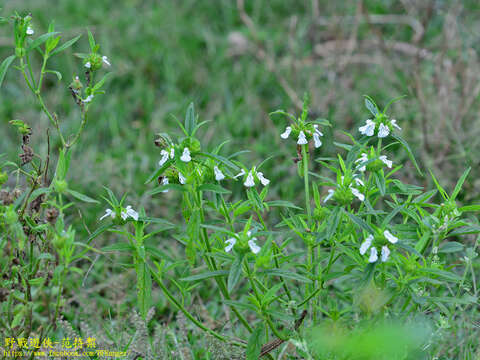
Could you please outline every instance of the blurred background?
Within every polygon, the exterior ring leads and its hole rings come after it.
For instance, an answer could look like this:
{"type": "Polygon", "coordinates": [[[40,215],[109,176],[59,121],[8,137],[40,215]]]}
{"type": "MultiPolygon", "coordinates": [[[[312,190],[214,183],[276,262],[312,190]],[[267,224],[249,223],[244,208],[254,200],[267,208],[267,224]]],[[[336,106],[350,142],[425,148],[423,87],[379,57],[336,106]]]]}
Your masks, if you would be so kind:
{"type": "MultiPolygon", "coordinates": [[[[95,102],[82,143],[74,152],[76,171],[69,182],[91,196],[105,184],[119,194],[128,189],[132,203],[167,208],[142,195],[150,188],[143,183],[159,161],[159,149],[153,146],[155,133],[178,131],[173,116],[183,119],[187,105],[193,100],[202,120],[212,120],[202,133],[205,144],[212,148],[225,140],[230,140],[225,149],[226,154],[246,149],[251,151],[240,159],[252,165],[272,155],[275,159],[265,164],[264,173],[273,180],[271,197],[293,197],[302,184],[291,176],[296,170],[289,158],[296,156],[291,142],[281,141],[279,135],[286,127],[286,119],[268,116],[270,112],[281,108],[298,114],[304,92],[310,93],[312,116],[330,119],[333,131],[327,131],[325,144],[318,156],[330,156],[338,150],[332,143],[332,134],[342,141],[344,129],[358,135],[358,128],[369,115],[363,104],[363,94],[370,94],[382,107],[390,98],[407,95],[389,111],[403,129],[402,136],[409,141],[422,167],[432,169],[445,187],[451,188],[466,167],[474,167],[464,193],[473,198],[478,197],[479,176],[477,155],[480,149],[478,99],[480,92],[479,50],[480,4],[476,1],[407,0],[395,1],[346,1],[336,2],[320,0],[288,1],[182,1],[124,0],[120,1],[17,0],[5,2],[1,15],[8,16],[15,10],[23,13],[32,12],[36,35],[45,32],[50,21],[55,20],[57,31],[62,31],[64,41],[81,33],[85,34],[73,49],[54,59],[49,67],[60,71],[64,78],[60,82],[53,74],[45,84],[48,106],[59,115],[64,133],[71,133],[79,124],[79,114],[67,88],[73,76],[83,71],[81,61],[72,54],[87,51],[86,27],[90,28],[101,46],[100,52],[111,59],[113,75],[106,87],[107,94],[95,102]]],[[[10,71],[1,90],[0,117],[0,153],[17,154],[20,143],[8,120],[20,118],[34,127],[33,141],[38,152],[45,149],[45,128],[48,122],[33,102],[17,72],[10,71]]],[[[404,151],[399,148],[394,160],[406,162],[408,182],[428,186],[430,179],[417,177],[404,151]]],[[[11,29],[5,24],[0,30],[0,53],[3,58],[12,53],[11,29]]]]}

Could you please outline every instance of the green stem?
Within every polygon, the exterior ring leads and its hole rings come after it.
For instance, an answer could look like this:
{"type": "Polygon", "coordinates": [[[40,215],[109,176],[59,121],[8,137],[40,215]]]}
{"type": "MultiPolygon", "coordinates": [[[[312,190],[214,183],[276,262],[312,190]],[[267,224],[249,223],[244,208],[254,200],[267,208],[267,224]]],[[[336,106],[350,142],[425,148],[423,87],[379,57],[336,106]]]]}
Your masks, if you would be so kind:
{"type": "Polygon", "coordinates": [[[302,145],[302,157],[303,169],[303,173],[305,188],[305,198],[307,214],[308,221],[308,225],[310,228],[312,224],[311,211],[310,201],[309,186],[308,161],[309,162],[307,145],[302,145]]]}

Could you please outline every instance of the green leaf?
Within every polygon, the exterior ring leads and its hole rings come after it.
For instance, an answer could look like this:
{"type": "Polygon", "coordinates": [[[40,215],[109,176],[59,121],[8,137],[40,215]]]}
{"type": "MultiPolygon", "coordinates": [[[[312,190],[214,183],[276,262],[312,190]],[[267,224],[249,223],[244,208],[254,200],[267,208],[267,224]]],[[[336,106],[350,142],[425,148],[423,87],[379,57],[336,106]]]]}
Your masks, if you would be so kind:
{"type": "Polygon", "coordinates": [[[93,51],[94,51],[96,45],[95,42],[93,35],[89,29],[87,29],[89,44],[92,52],[93,51]]]}
{"type": "Polygon", "coordinates": [[[392,137],[398,141],[403,146],[406,151],[408,156],[414,165],[418,173],[422,176],[423,176],[423,174],[419,167],[411,149],[407,142],[404,139],[397,135],[392,134],[392,137]]]}
{"type": "Polygon", "coordinates": [[[242,264],[244,256],[243,254],[238,254],[230,269],[227,282],[228,284],[228,293],[231,293],[240,279],[240,278],[242,274],[242,264]]]}
{"type": "Polygon", "coordinates": [[[168,159],[159,169],[155,170],[145,182],[144,184],[147,184],[151,182],[155,179],[159,177],[171,164],[172,163],[172,159],[168,159]]]}
{"type": "Polygon", "coordinates": [[[375,232],[364,220],[357,216],[351,213],[347,212],[346,212],[343,210],[351,219],[354,223],[355,223],[361,228],[368,232],[370,234],[375,234],[375,232]]]}
{"type": "Polygon", "coordinates": [[[452,253],[461,251],[464,249],[464,245],[458,242],[455,242],[451,241],[453,242],[448,242],[441,246],[440,247],[438,250],[439,253],[452,253]]]}
{"type": "Polygon", "coordinates": [[[86,241],[86,244],[90,244],[90,242],[102,233],[109,229],[113,227],[113,224],[109,223],[111,224],[106,224],[102,226],[96,230],[90,235],[86,241]]]}
{"type": "Polygon", "coordinates": [[[280,200],[274,200],[266,203],[269,207],[278,207],[293,208],[299,210],[303,210],[303,209],[288,201],[280,200]]]}
{"type": "Polygon", "coordinates": [[[194,130],[196,126],[196,121],[194,108],[194,104],[190,103],[187,109],[185,121],[185,129],[188,135],[188,136],[192,136],[194,130]]]}
{"type": "Polygon", "coordinates": [[[465,206],[458,209],[462,212],[473,211],[480,211],[480,205],[469,205],[465,206]]]}
{"type": "Polygon", "coordinates": [[[183,186],[179,184],[166,184],[168,185],[163,185],[149,191],[146,194],[151,196],[156,194],[161,193],[166,190],[170,190],[171,189],[183,192],[187,192],[188,191],[187,187],[183,186]]]}
{"type": "Polygon", "coordinates": [[[262,345],[266,342],[265,335],[265,326],[262,320],[256,326],[250,336],[248,342],[246,350],[246,360],[258,360],[261,352],[262,345]]]}
{"type": "Polygon", "coordinates": [[[422,268],[418,270],[423,273],[428,273],[426,274],[437,276],[441,278],[446,280],[455,282],[463,280],[461,279],[463,278],[454,273],[434,268],[422,268]]]}
{"type": "Polygon", "coordinates": [[[87,196],[76,191],[69,189],[66,190],[66,191],[75,198],[84,202],[91,203],[98,203],[100,202],[87,196]]]}
{"type": "Polygon", "coordinates": [[[117,251],[124,252],[132,252],[132,254],[135,250],[134,246],[128,243],[117,243],[115,244],[109,245],[101,248],[100,250],[103,252],[113,252],[117,251]]]}
{"type": "Polygon", "coordinates": [[[218,270],[216,271],[211,271],[193,275],[183,278],[179,279],[182,281],[190,281],[188,282],[195,281],[209,279],[214,277],[218,277],[227,276],[230,272],[226,270],[218,270]]]}
{"type": "Polygon", "coordinates": [[[80,39],[81,35],[80,35],[76,37],[68,41],[67,41],[49,54],[52,56],[61,52],[72,46],[74,44],[80,39]]]}
{"type": "Polygon", "coordinates": [[[448,234],[447,236],[455,236],[469,234],[473,234],[480,233],[480,226],[476,225],[470,225],[468,226],[464,226],[456,229],[448,234]]]}
{"type": "Polygon", "coordinates": [[[200,152],[196,154],[198,155],[210,158],[217,160],[221,163],[230,168],[234,170],[238,170],[240,168],[232,162],[226,158],[219,155],[215,154],[200,152]]]}
{"type": "Polygon", "coordinates": [[[61,32],[50,32],[40,36],[31,42],[26,51],[28,52],[36,48],[45,42],[51,37],[56,35],[60,33],[61,32]]]}
{"type": "Polygon", "coordinates": [[[268,269],[260,272],[259,273],[269,276],[276,276],[284,278],[286,278],[299,281],[305,283],[310,283],[313,281],[311,280],[305,276],[301,275],[289,270],[275,269],[268,269]]]}
{"type": "Polygon", "coordinates": [[[61,81],[62,80],[62,76],[60,72],[53,70],[48,70],[44,71],[47,73],[51,73],[57,76],[58,81],[61,81]]]}
{"type": "Polygon", "coordinates": [[[376,116],[379,112],[379,110],[377,106],[371,97],[367,95],[363,95],[365,96],[365,104],[366,108],[370,111],[372,115],[376,116]]]}
{"type": "Polygon", "coordinates": [[[208,191],[221,194],[229,194],[232,192],[228,190],[219,185],[215,184],[202,184],[204,185],[200,185],[198,188],[199,191],[208,191]]]}
{"type": "Polygon", "coordinates": [[[386,188],[385,179],[383,175],[383,173],[377,172],[375,172],[374,175],[376,183],[381,195],[384,196],[386,192],[386,188]]]}
{"type": "Polygon", "coordinates": [[[7,71],[9,67],[16,57],[15,55],[11,55],[4,60],[0,66],[0,88],[2,84],[7,71]]]}
{"type": "Polygon", "coordinates": [[[471,167],[470,167],[466,169],[458,181],[451,196],[451,200],[455,200],[461,189],[466,178],[471,170],[471,167]]]}

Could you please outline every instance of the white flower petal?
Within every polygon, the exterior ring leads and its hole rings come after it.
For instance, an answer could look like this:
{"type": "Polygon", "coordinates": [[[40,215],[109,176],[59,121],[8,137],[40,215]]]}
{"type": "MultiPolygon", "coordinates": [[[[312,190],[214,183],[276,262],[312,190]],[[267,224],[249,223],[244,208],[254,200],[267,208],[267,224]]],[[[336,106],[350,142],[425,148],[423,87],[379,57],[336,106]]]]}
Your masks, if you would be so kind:
{"type": "Polygon", "coordinates": [[[319,136],[323,136],[323,134],[318,128],[318,124],[314,124],[313,126],[315,130],[315,134],[316,132],[319,136]]]}
{"type": "Polygon", "coordinates": [[[216,166],[214,166],[214,168],[215,180],[220,181],[224,179],[225,177],[225,176],[220,169],[216,166]]]}
{"type": "MultiPolygon", "coordinates": [[[[169,183],[169,181],[167,177],[163,177],[162,181],[162,185],[168,185],[169,183]]],[[[165,190],[163,190],[162,193],[166,193],[170,190],[167,189],[165,190]]]]}
{"type": "Polygon", "coordinates": [[[248,244],[251,250],[254,254],[257,254],[261,249],[256,243],[256,239],[252,239],[248,241],[248,244]]]}
{"type": "Polygon", "coordinates": [[[268,185],[270,182],[270,180],[264,177],[262,172],[258,172],[257,175],[258,178],[262,184],[264,186],[268,185]]]}
{"type": "Polygon", "coordinates": [[[103,64],[104,62],[107,66],[111,66],[111,63],[109,61],[107,56],[102,56],[102,58],[103,64]]]}
{"type": "Polygon", "coordinates": [[[394,244],[394,243],[398,242],[398,238],[393,235],[387,230],[385,230],[384,233],[384,235],[390,243],[394,244]]]}
{"type": "Polygon", "coordinates": [[[401,127],[398,126],[395,119],[392,119],[390,122],[392,126],[398,129],[398,130],[402,130],[401,127]]]}
{"type": "Polygon", "coordinates": [[[109,216],[113,218],[117,217],[116,216],[115,212],[114,212],[110,209],[106,209],[105,214],[98,220],[103,220],[105,218],[109,216]]]}
{"type": "Polygon", "coordinates": [[[302,145],[306,144],[308,143],[305,135],[303,131],[300,131],[297,142],[297,144],[302,145]]]}
{"type": "Polygon", "coordinates": [[[376,248],[374,247],[372,247],[370,251],[370,255],[369,260],[368,258],[369,263],[373,263],[377,261],[378,259],[378,253],[376,248]]]}
{"type": "Polygon", "coordinates": [[[313,135],[314,143],[315,148],[317,148],[321,147],[322,143],[322,140],[321,142],[320,137],[318,133],[316,131],[313,135]]]}
{"type": "Polygon", "coordinates": [[[186,179],[179,171],[179,181],[181,185],[182,183],[182,185],[186,183],[186,179]]]}
{"type": "Polygon", "coordinates": [[[226,252],[230,252],[234,246],[237,240],[236,238],[231,238],[227,240],[226,239],[225,243],[230,244],[226,246],[225,249],[226,252]]]}
{"type": "Polygon", "coordinates": [[[32,27],[30,26],[28,26],[26,32],[27,35],[33,35],[34,33],[34,31],[32,27]]]}
{"type": "Polygon", "coordinates": [[[83,101],[84,103],[88,103],[92,101],[94,97],[94,95],[90,95],[84,100],[83,101]]]}
{"type": "Polygon", "coordinates": [[[383,138],[388,136],[390,132],[390,130],[387,126],[382,123],[379,127],[378,136],[379,138],[383,138]]]}
{"type": "Polygon", "coordinates": [[[390,251],[388,247],[387,246],[383,246],[381,250],[381,260],[382,262],[386,262],[388,260],[390,253],[390,251]]]}
{"type": "Polygon", "coordinates": [[[361,193],[360,192],[359,190],[353,187],[350,187],[351,190],[353,195],[357,197],[359,200],[363,202],[365,200],[365,196],[361,193]]]}
{"type": "Polygon", "coordinates": [[[385,164],[386,164],[388,168],[392,168],[393,163],[390,159],[389,161],[385,155],[383,155],[379,157],[380,160],[385,164]]]}
{"type": "Polygon", "coordinates": [[[356,184],[360,186],[364,186],[365,185],[363,181],[359,178],[354,178],[354,180],[356,183],[356,184]]]}
{"type": "Polygon", "coordinates": [[[191,160],[190,152],[188,148],[189,147],[185,147],[183,151],[182,156],[179,158],[184,162],[190,162],[191,160]]]}
{"type": "Polygon", "coordinates": [[[370,247],[372,243],[373,239],[373,235],[369,235],[361,245],[360,248],[360,254],[363,255],[366,253],[366,252],[370,247]]]}
{"type": "Polygon", "coordinates": [[[287,139],[289,136],[291,132],[292,128],[289,126],[287,126],[285,130],[280,136],[282,139],[287,139]]]}
{"type": "Polygon", "coordinates": [[[175,150],[173,146],[170,150],[170,158],[173,159],[175,155],[175,150]]]}
{"type": "Polygon", "coordinates": [[[241,170],[238,174],[234,176],[234,180],[235,179],[244,175],[245,175],[245,171],[246,170],[242,169],[241,170]]]}
{"type": "Polygon", "coordinates": [[[326,202],[331,198],[332,198],[335,192],[333,189],[329,189],[328,191],[328,195],[326,197],[323,202],[325,203],[326,202]]]}
{"type": "Polygon", "coordinates": [[[250,171],[244,183],[244,186],[247,187],[253,187],[255,185],[254,180],[254,178],[252,172],[250,171]]]}
{"type": "Polygon", "coordinates": [[[162,157],[158,164],[160,165],[158,166],[163,166],[166,162],[168,160],[169,154],[166,150],[161,150],[160,155],[161,153],[162,157]]]}
{"type": "Polygon", "coordinates": [[[366,119],[366,123],[364,126],[360,127],[359,128],[359,132],[362,134],[369,136],[374,136],[375,124],[372,120],[368,119],[367,121],[366,119]]]}
{"type": "Polygon", "coordinates": [[[125,209],[125,211],[127,216],[131,217],[132,218],[136,221],[138,221],[139,215],[135,210],[134,211],[130,205],[125,209]]]}
{"type": "Polygon", "coordinates": [[[84,66],[89,69],[91,68],[91,64],[92,63],[88,62],[87,63],[86,62],[84,66]]]}

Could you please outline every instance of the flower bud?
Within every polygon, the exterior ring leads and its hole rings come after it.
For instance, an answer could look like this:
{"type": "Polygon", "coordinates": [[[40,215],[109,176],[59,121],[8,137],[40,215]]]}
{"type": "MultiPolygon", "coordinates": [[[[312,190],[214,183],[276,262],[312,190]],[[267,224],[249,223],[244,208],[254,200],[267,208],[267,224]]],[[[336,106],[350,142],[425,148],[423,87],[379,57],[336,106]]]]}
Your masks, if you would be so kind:
{"type": "Polygon", "coordinates": [[[67,189],[68,187],[68,183],[64,180],[55,180],[54,183],[54,187],[55,191],[59,193],[59,194],[63,194],[67,189]]]}

